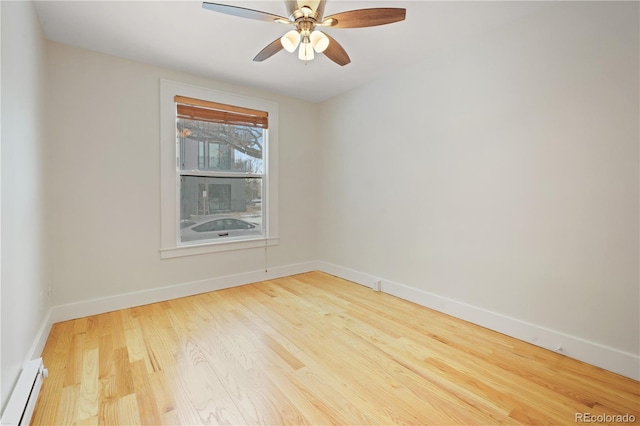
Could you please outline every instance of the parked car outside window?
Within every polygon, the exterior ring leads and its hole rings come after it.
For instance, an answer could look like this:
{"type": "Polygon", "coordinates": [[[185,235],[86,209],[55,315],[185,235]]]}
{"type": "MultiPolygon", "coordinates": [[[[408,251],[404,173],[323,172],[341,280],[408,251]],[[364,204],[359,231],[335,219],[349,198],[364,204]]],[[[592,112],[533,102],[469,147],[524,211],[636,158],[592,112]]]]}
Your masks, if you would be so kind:
{"type": "Polygon", "coordinates": [[[219,218],[215,219],[209,219],[197,222],[193,221],[188,221],[181,224],[181,241],[206,240],[224,238],[229,238],[254,235],[261,235],[261,228],[258,224],[249,222],[235,218],[219,218]]]}

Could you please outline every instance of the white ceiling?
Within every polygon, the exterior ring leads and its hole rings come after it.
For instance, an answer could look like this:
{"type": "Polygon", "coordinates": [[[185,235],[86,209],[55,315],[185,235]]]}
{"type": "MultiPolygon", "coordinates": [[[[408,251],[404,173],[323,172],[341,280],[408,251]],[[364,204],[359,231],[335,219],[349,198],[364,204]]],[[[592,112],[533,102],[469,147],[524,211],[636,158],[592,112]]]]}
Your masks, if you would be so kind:
{"type": "MultiPolygon", "coordinates": [[[[373,1],[327,1],[325,16],[352,9],[379,7],[403,7],[407,9],[407,21],[377,27],[353,29],[324,29],[340,42],[350,55],[352,62],[342,68],[322,55],[316,55],[316,59],[306,64],[284,50],[262,63],[253,62],[252,58],[265,46],[291,29],[285,25],[241,18],[205,10],[199,1],[179,1],[36,1],[36,10],[46,37],[51,40],[125,58],[180,70],[195,74],[259,88],[305,100],[317,102],[330,98],[378,77],[420,60],[430,53],[510,24],[542,7],[547,2],[487,2],[373,1]]],[[[268,0],[259,1],[219,0],[219,2],[267,12],[278,15],[286,15],[284,2],[268,0]]]]}

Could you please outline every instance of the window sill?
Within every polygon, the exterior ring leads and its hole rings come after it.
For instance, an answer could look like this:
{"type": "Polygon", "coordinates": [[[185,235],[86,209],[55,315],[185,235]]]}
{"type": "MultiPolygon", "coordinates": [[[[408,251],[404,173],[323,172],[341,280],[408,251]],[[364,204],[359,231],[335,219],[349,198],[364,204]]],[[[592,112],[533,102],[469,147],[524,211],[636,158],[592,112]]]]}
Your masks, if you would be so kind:
{"type": "Polygon", "coordinates": [[[168,248],[160,249],[160,259],[164,259],[203,254],[222,252],[236,250],[274,246],[279,243],[279,237],[265,238],[218,242],[168,248]]]}

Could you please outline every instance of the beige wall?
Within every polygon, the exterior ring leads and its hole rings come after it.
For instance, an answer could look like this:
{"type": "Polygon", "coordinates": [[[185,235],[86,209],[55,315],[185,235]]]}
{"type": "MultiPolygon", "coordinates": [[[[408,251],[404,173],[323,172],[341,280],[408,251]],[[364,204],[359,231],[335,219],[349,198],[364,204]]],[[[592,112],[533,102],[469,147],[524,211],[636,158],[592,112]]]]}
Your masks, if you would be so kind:
{"type": "Polygon", "coordinates": [[[51,283],[47,243],[47,230],[49,223],[49,210],[45,198],[45,182],[47,178],[47,149],[48,137],[45,131],[45,116],[44,109],[46,69],[46,42],[41,32],[32,3],[28,2],[0,2],[1,14],[1,56],[2,71],[1,90],[2,114],[1,141],[1,198],[2,212],[1,216],[0,341],[0,411],[4,408],[32,344],[51,305],[47,290],[51,283]]]}
{"type": "Polygon", "coordinates": [[[419,64],[323,103],[322,225],[320,259],[421,290],[631,354],[640,355],[638,163],[639,130],[638,57],[638,3],[557,2],[504,29],[433,54],[419,64]]]}
{"type": "Polygon", "coordinates": [[[317,259],[316,223],[319,215],[314,206],[319,182],[316,163],[318,144],[306,135],[316,133],[316,105],[144,64],[51,42],[48,46],[49,62],[49,135],[55,147],[51,154],[52,165],[49,186],[53,223],[53,264],[54,304],[58,305],[265,269],[265,249],[261,248],[161,260],[159,255],[160,241],[160,125],[159,86],[162,78],[271,101],[279,103],[279,215],[280,245],[268,249],[267,266],[278,267],[317,259]]]}

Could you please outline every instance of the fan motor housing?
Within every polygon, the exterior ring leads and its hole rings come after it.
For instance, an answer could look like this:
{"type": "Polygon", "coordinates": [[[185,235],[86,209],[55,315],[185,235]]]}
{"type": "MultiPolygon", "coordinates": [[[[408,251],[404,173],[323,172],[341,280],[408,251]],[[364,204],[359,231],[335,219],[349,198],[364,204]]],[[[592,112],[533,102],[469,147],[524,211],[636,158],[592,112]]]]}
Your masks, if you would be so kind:
{"type": "Polygon", "coordinates": [[[285,0],[286,7],[289,17],[292,21],[296,21],[304,16],[300,10],[305,6],[313,11],[308,17],[317,21],[321,20],[324,14],[325,0],[285,0]]]}

